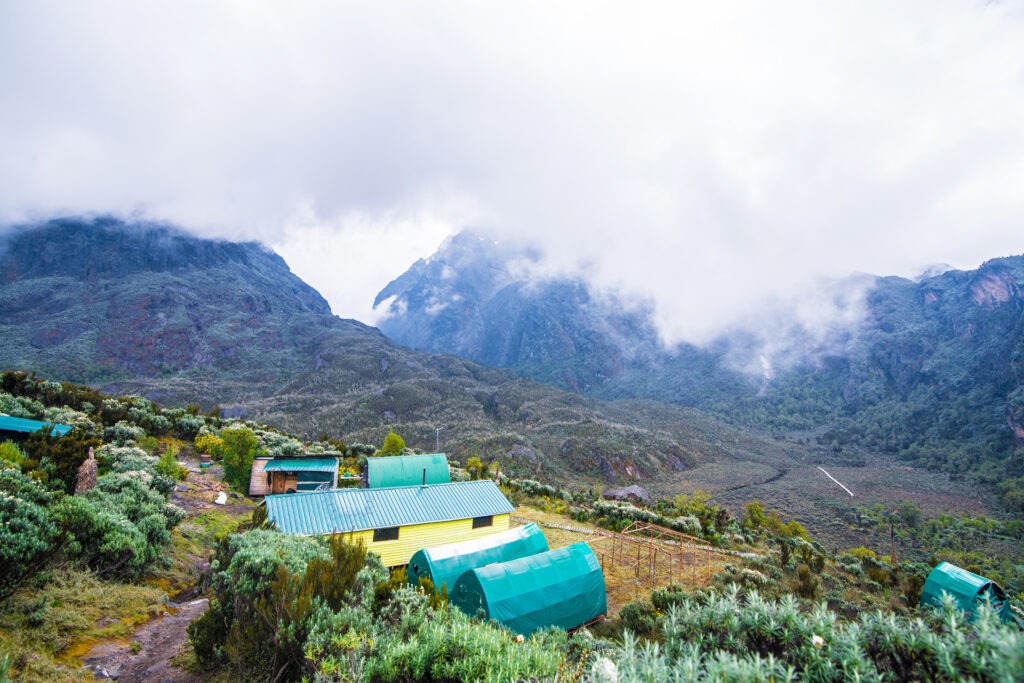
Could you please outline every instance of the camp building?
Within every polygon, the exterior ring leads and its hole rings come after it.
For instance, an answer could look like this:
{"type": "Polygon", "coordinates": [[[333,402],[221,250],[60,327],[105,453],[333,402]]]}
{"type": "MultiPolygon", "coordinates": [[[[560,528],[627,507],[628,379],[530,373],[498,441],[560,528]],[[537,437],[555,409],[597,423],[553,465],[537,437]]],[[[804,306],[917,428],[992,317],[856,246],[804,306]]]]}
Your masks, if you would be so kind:
{"type": "Polygon", "coordinates": [[[343,534],[350,543],[362,543],[367,550],[378,554],[385,566],[406,565],[414,553],[424,548],[477,538],[509,529],[513,507],[492,481],[481,480],[433,485],[359,489],[341,489],[284,495],[270,495],[265,498],[268,516],[286,534],[311,536],[316,535],[343,534]]]}
{"type": "Polygon", "coordinates": [[[275,457],[275,458],[255,458],[251,466],[249,496],[258,496],[320,490],[336,488],[338,479],[338,461],[336,457],[275,457]]]}
{"type": "Polygon", "coordinates": [[[366,487],[371,488],[429,485],[447,483],[451,482],[449,463],[444,453],[432,454],[377,457],[366,458],[366,487]]]}
{"type": "Polygon", "coordinates": [[[29,419],[0,414],[0,436],[6,437],[8,434],[20,436],[37,432],[46,427],[50,428],[50,435],[56,437],[62,437],[72,430],[72,426],[29,419]]]}

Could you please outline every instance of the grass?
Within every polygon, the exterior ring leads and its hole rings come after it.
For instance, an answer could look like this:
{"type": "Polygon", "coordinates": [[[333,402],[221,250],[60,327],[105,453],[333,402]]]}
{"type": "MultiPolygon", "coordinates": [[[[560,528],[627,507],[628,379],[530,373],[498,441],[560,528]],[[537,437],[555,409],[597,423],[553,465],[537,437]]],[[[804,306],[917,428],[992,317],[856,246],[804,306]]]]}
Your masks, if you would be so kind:
{"type": "Polygon", "coordinates": [[[621,554],[613,552],[612,540],[597,534],[597,526],[587,522],[578,522],[558,513],[542,511],[528,506],[520,506],[516,510],[515,516],[540,524],[552,550],[579,542],[588,542],[601,561],[607,596],[609,617],[615,616],[623,606],[636,600],[649,598],[651,590],[676,582],[691,591],[711,585],[714,576],[730,559],[724,556],[693,549],[682,549],[682,567],[669,565],[666,555],[679,553],[679,549],[665,546],[664,551],[657,554],[655,563],[656,577],[651,575],[650,554],[645,550],[641,550],[641,570],[638,575],[634,554],[637,548],[626,545],[621,554]],[[557,527],[570,527],[587,531],[575,531],[557,527]]]}
{"type": "Polygon", "coordinates": [[[47,583],[39,588],[26,588],[11,597],[0,616],[0,651],[10,654],[14,667],[14,680],[30,682],[41,681],[91,680],[92,676],[81,669],[80,659],[98,642],[111,639],[127,640],[138,625],[163,612],[165,608],[165,593],[152,587],[104,582],[90,572],[64,568],[54,572],[47,583]]]}

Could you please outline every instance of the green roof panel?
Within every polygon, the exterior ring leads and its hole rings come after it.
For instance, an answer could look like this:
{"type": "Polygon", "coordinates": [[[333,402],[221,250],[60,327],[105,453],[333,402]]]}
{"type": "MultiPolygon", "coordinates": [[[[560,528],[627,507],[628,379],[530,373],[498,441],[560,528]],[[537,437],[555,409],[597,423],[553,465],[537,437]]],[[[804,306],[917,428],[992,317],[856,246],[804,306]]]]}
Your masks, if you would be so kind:
{"type": "Polygon", "coordinates": [[[367,474],[367,487],[372,488],[403,486],[414,486],[448,483],[452,480],[446,454],[425,454],[423,455],[414,455],[367,458],[366,468],[367,474]]]}
{"type": "Polygon", "coordinates": [[[270,460],[264,468],[266,472],[274,471],[293,472],[327,472],[332,473],[337,470],[338,462],[336,458],[276,458],[270,460]]]}
{"type": "Polygon", "coordinates": [[[52,423],[4,415],[0,415],[0,431],[9,431],[25,433],[34,433],[49,425],[51,428],[50,435],[60,437],[65,435],[74,428],[67,425],[52,423]]]}
{"type": "Polygon", "coordinates": [[[490,564],[503,562],[548,551],[549,547],[541,529],[533,522],[525,526],[458,543],[418,550],[410,560],[407,571],[408,583],[418,585],[420,578],[428,578],[439,592],[444,585],[450,592],[459,577],[466,571],[490,564]]]}
{"type": "Polygon", "coordinates": [[[584,624],[607,612],[607,601],[603,573],[598,559],[586,543],[577,543],[569,546],[505,562],[466,571],[457,581],[449,596],[449,602],[469,616],[482,615],[499,621],[514,632],[525,635],[550,626],[571,629],[584,624]]]}
{"type": "Polygon", "coordinates": [[[285,534],[304,535],[317,535],[440,522],[511,513],[514,509],[494,483],[488,480],[426,486],[400,487],[376,489],[335,489],[330,491],[274,495],[265,497],[269,517],[285,534]]]}

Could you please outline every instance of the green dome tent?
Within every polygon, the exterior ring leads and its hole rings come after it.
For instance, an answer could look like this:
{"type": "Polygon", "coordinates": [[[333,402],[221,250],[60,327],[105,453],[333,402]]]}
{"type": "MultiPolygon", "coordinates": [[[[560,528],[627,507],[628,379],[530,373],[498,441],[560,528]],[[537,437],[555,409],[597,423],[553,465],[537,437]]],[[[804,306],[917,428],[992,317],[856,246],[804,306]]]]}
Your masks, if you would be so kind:
{"type": "Polygon", "coordinates": [[[946,562],[942,562],[930,572],[921,594],[920,605],[937,606],[942,605],[942,593],[949,593],[955,600],[959,608],[971,615],[975,614],[977,606],[987,603],[1004,621],[1013,621],[1008,598],[1002,588],[993,581],[946,562]]]}
{"type": "Polygon", "coordinates": [[[444,584],[451,591],[459,577],[466,571],[491,564],[503,562],[545,552],[550,548],[541,530],[534,522],[525,526],[458,543],[419,550],[411,557],[407,570],[408,583],[417,586],[421,577],[431,580],[436,590],[440,591],[444,584]]]}
{"type": "Polygon", "coordinates": [[[585,543],[577,543],[569,546],[530,556],[466,571],[457,581],[449,596],[449,603],[472,617],[482,612],[484,616],[497,620],[514,632],[525,635],[549,626],[572,629],[590,621],[608,611],[603,573],[597,557],[585,543]]]}

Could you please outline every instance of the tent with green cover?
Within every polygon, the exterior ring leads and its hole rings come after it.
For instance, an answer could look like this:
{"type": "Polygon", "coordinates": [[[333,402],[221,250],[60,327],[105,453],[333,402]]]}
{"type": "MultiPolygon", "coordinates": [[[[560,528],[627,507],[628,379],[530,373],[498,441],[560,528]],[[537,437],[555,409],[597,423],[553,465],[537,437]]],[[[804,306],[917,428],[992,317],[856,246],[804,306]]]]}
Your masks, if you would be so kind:
{"type": "Polygon", "coordinates": [[[971,615],[975,614],[977,607],[986,603],[1005,621],[1013,621],[1009,600],[1001,587],[993,581],[946,562],[942,562],[930,572],[921,594],[920,605],[937,606],[942,605],[942,593],[949,593],[954,599],[959,608],[971,615]]]}
{"type": "Polygon", "coordinates": [[[534,522],[525,526],[467,541],[418,550],[411,558],[407,568],[407,578],[409,583],[416,586],[421,578],[429,579],[439,592],[444,585],[451,591],[459,577],[466,571],[491,564],[503,562],[545,552],[550,548],[541,530],[534,522]]]}
{"type": "Polygon", "coordinates": [[[571,630],[592,620],[608,611],[603,573],[597,557],[585,543],[577,543],[569,546],[464,572],[449,594],[449,603],[471,616],[483,615],[496,620],[518,634],[527,635],[552,625],[571,630]]]}

